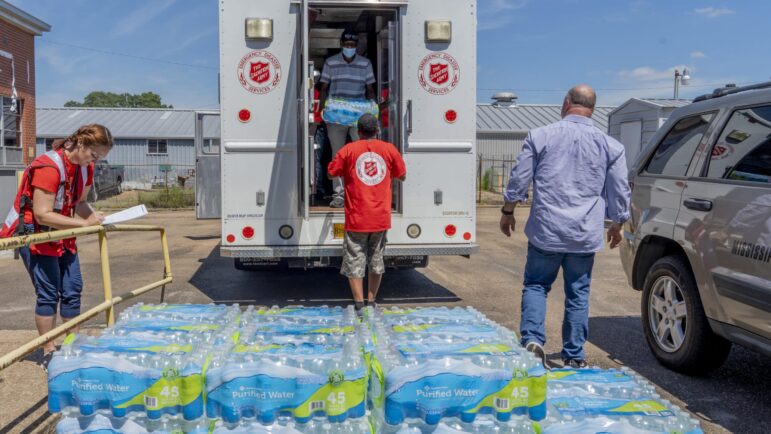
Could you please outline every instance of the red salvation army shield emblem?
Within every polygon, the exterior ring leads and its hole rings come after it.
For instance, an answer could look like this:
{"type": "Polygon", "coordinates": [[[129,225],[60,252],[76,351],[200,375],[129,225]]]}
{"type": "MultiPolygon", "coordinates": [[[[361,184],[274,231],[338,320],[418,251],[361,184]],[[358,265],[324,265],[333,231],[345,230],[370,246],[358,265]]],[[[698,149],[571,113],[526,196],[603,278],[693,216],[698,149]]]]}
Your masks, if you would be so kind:
{"type": "Polygon", "coordinates": [[[269,63],[265,62],[252,62],[251,67],[250,76],[251,80],[257,83],[262,84],[266,82],[270,79],[270,70],[269,63]]]}
{"type": "Polygon", "coordinates": [[[256,50],[250,52],[243,57],[240,61],[237,68],[237,75],[239,83],[249,92],[257,94],[265,94],[270,92],[280,84],[282,77],[282,72],[281,65],[277,58],[270,52],[263,50],[256,50]]]}
{"type": "Polygon", "coordinates": [[[378,168],[377,164],[373,161],[367,161],[366,160],[364,169],[366,174],[370,177],[374,177],[378,172],[378,168]]]}
{"type": "Polygon", "coordinates": [[[430,80],[435,83],[440,85],[446,83],[449,78],[448,64],[438,64],[430,64],[430,80]]]}
{"type": "Polygon", "coordinates": [[[460,80],[460,66],[456,59],[451,55],[443,52],[428,54],[419,64],[418,79],[423,89],[432,94],[437,95],[444,95],[450,92],[456,88],[460,80]]]}

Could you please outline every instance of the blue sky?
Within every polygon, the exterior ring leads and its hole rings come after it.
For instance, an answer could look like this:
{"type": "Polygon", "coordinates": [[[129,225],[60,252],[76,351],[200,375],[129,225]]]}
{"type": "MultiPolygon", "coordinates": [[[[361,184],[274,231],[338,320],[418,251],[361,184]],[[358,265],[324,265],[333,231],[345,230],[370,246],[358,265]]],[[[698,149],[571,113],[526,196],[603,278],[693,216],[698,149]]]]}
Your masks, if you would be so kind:
{"type": "MultiPolygon", "coordinates": [[[[690,86],[680,88],[682,97],[693,97],[726,83],[747,84],[771,79],[771,49],[767,32],[771,3],[766,0],[634,0],[479,0],[478,100],[486,103],[494,92],[509,90],[518,94],[521,103],[560,103],[567,87],[583,81],[597,88],[600,104],[616,105],[631,97],[672,97],[674,69],[688,68],[693,78],[690,86]]],[[[161,95],[164,101],[180,108],[217,108],[218,49],[217,32],[217,0],[9,0],[13,4],[52,25],[52,30],[36,40],[38,106],[60,106],[69,99],[81,100],[91,90],[130,92],[152,91],[161,95]]]]}

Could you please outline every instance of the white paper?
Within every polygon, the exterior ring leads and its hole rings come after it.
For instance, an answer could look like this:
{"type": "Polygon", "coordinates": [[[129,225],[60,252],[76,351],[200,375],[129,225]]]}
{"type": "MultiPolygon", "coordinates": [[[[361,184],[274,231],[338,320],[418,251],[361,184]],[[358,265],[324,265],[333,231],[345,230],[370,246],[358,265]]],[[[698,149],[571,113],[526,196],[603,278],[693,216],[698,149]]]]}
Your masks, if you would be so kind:
{"type": "Polygon", "coordinates": [[[104,225],[111,224],[115,224],[135,219],[149,214],[144,204],[141,204],[110,215],[106,217],[102,223],[104,225]]]}

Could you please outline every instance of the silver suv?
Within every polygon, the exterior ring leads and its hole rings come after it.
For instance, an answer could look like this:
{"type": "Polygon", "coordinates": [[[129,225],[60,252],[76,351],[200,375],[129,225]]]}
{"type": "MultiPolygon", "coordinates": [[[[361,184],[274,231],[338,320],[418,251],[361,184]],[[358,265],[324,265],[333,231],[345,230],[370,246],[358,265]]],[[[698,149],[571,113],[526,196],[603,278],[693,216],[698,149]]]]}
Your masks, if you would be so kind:
{"type": "Polygon", "coordinates": [[[720,366],[727,358],[732,342],[771,355],[771,86],[770,82],[741,88],[727,87],[695,99],[693,104],[677,109],[651,140],[638,159],[629,177],[632,190],[631,219],[625,226],[621,252],[622,262],[631,286],[642,292],[641,313],[645,336],[654,355],[662,364],[674,370],[690,374],[703,374],[720,366]]]}

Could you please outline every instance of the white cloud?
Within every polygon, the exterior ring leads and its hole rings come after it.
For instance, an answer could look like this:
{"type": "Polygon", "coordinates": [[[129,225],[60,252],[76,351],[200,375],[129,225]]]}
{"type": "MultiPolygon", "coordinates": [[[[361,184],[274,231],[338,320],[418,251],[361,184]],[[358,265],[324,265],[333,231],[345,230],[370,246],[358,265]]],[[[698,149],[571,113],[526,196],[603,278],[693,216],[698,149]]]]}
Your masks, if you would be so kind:
{"type": "Polygon", "coordinates": [[[690,53],[690,57],[694,59],[698,59],[705,58],[707,57],[705,53],[701,51],[694,51],[690,53]]]}
{"type": "Polygon", "coordinates": [[[694,68],[684,65],[677,65],[666,69],[660,70],[647,66],[638,67],[631,70],[624,70],[619,72],[618,76],[622,81],[642,83],[647,83],[664,80],[674,79],[674,74],[675,70],[681,71],[686,68],[693,73],[694,68]]]}
{"type": "Polygon", "coordinates": [[[725,8],[717,8],[710,6],[706,7],[693,9],[693,12],[700,15],[710,18],[717,18],[721,16],[735,13],[735,11],[731,9],[725,8]]]}
{"type": "Polygon", "coordinates": [[[165,0],[149,2],[144,6],[136,10],[119,21],[116,26],[112,36],[117,37],[131,34],[148,24],[152,20],[174,4],[177,0],[165,0]]]}
{"type": "Polygon", "coordinates": [[[689,84],[680,86],[679,93],[680,98],[693,98],[699,95],[711,92],[715,88],[721,87],[727,83],[744,83],[748,79],[736,76],[708,76],[700,75],[693,66],[683,65],[677,65],[667,68],[659,69],[649,66],[641,66],[633,69],[616,72],[616,79],[614,83],[608,84],[608,88],[598,92],[598,104],[609,105],[618,105],[633,97],[640,98],[672,98],[674,90],[674,69],[681,71],[687,67],[691,79],[689,84]]]}
{"type": "Polygon", "coordinates": [[[528,4],[530,0],[480,0],[478,7],[479,11],[479,22],[478,24],[479,30],[494,30],[505,26],[511,22],[513,18],[512,12],[524,8],[528,4]]]}

